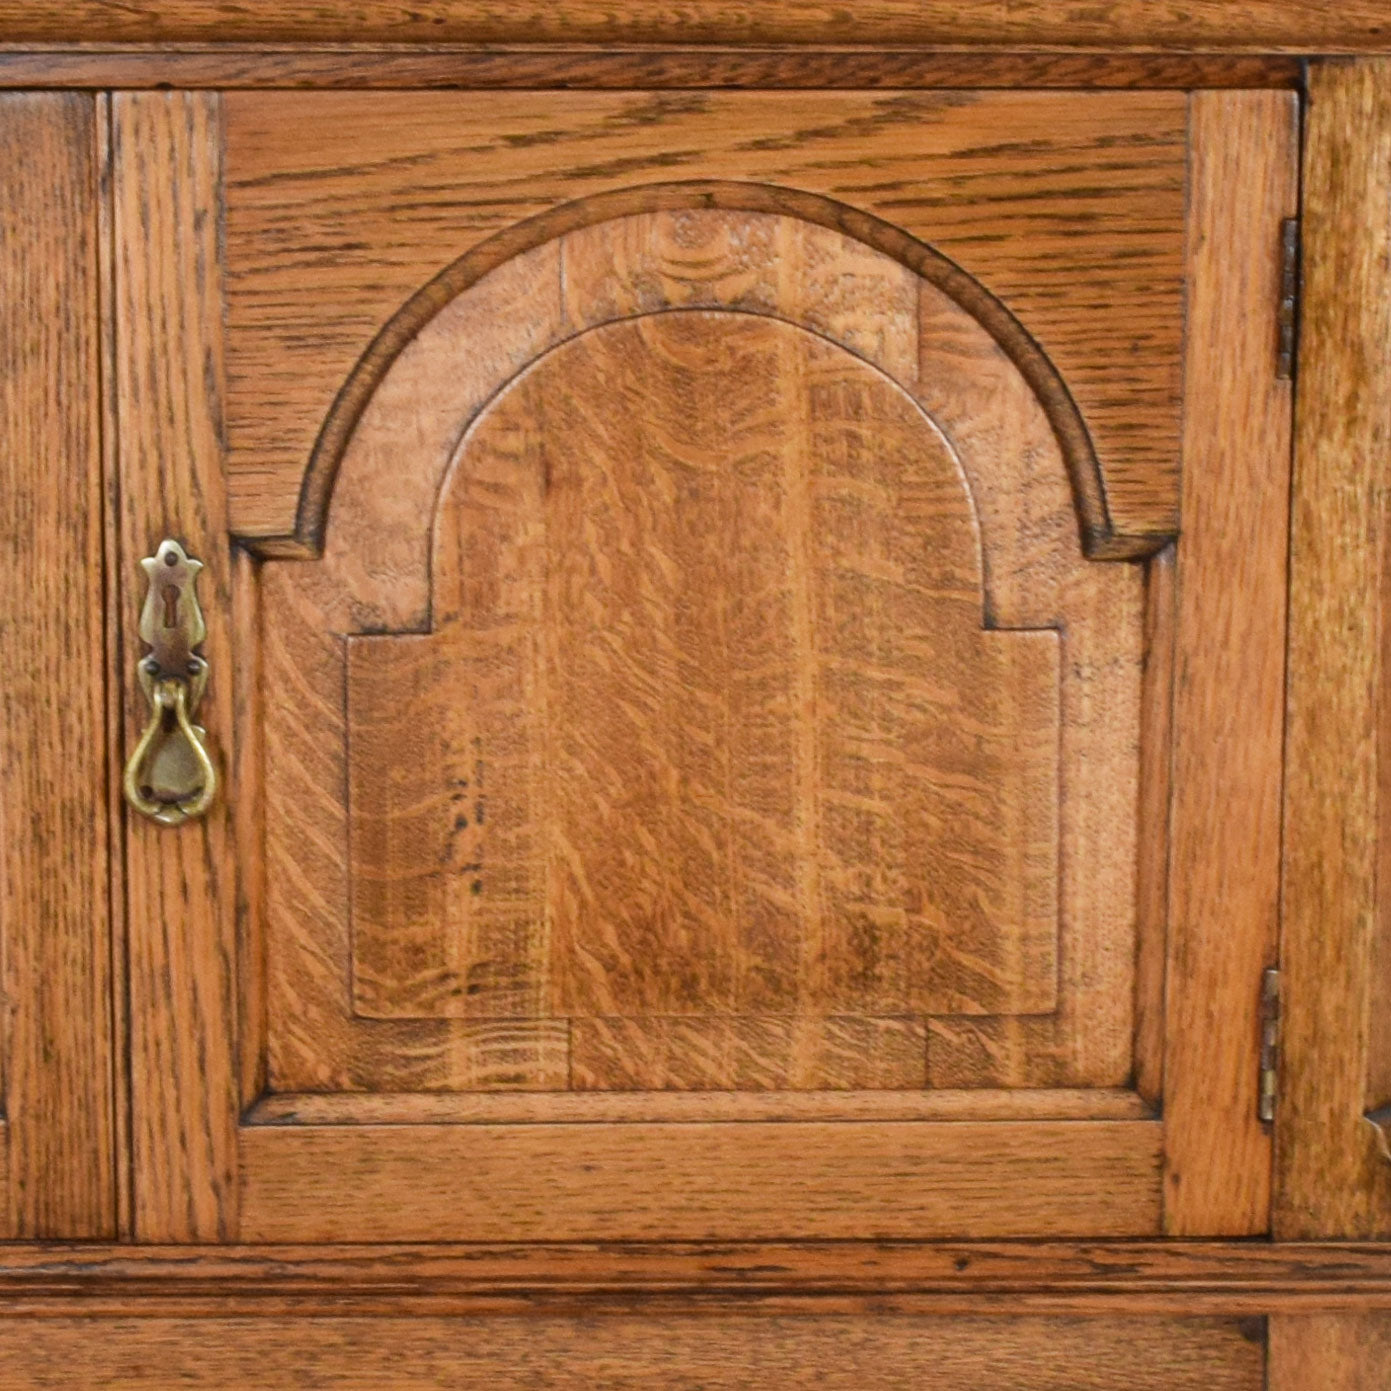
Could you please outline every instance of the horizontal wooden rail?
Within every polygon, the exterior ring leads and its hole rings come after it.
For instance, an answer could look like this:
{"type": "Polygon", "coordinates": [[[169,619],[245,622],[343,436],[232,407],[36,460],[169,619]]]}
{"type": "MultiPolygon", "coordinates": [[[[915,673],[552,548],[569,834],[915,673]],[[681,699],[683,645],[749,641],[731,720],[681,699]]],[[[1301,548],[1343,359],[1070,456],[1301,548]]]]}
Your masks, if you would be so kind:
{"type": "Polygon", "coordinates": [[[1166,89],[1292,87],[1301,80],[1300,58],[1281,54],[1134,54],[1103,52],[1031,53],[913,47],[876,50],[859,46],[648,47],[537,44],[511,47],[435,44],[269,45],[265,44],[95,45],[70,43],[47,46],[0,46],[0,87],[103,89],[178,88],[546,89],[656,90],[666,88],[737,89],[1135,88],[1166,89]]]}
{"type": "Polygon", "coordinates": [[[695,0],[676,8],[664,0],[629,0],[621,6],[606,0],[512,0],[438,0],[426,7],[403,0],[347,0],[331,6],[312,0],[147,0],[115,5],[106,0],[0,0],[0,40],[40,43],[82,39],[95,43],[221,41],[330,42],[339,41],[676,43],[697,44],[811,43],[934,44],[1033,47],[1234,51],[1378,52],[1391,50],[1391,31],[1384,0],[1341,0],[1336,4],[1310,4],[1305,0],[1182,0],[1158,6],[1150,0],[1112,0],[1108,3],[1059,3],[1055,0],[872,0],[849,7],[834,0],[695,0]]]}
{"type": "Polygon", "coordinates": [[[89,1313],[94,1315],[317,1312],[334,1313],[616,1311],[641,1307],[766,1311],[917,1311],[935,1313],[1050,1313],[1115,1311],[1239,1316],[1284,1311],[1391,1309],[1391,1247],[1353,1243],[1165,1242],[1146,1240],[1099,1242],[1042,1241],[913,1243],[604,1244],[249,1246],[11,1246],[0,1251],[0,1314],[89,1313]]]}

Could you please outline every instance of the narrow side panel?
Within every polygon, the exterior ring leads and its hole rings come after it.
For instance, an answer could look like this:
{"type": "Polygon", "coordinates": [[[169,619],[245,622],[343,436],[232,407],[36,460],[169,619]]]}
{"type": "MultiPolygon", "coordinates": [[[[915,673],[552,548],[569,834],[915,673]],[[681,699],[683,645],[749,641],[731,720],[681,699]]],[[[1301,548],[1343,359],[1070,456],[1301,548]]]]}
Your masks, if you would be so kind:
{"type": "Polygon", "coordinates": [[[1379,794],[1378,761],[1389,757],[1378,730],[1385,730],[1386,546],[1391,448],[1391,60],[1317,65],[1311,71],[1304,177],[1303,288],[1291,550],[1291,615],[1282,945],[1283,1003],[1282,1095],[1278,1113],[1276,1235],[1291,1239],[1391,1236],[1391,1163],[1381,1154],[1377,1129],[1365,1120],[1373,1050],[1374,948],[1378,910],[1378,841],[1388,834],[1379,794]]]}
{"type": "Polygon", "coordinates": [[[5,1054],[10,1216],[0,1229],[19,1238],[65,1238],[115,1235],[113,1056],[109,935],[106,667],[104,624],[98,225],[98,150],[95,99],[88,95],[15,93],[0,97],[0,456],[0,792],[0,917],[4,933],[5,1054]]]}

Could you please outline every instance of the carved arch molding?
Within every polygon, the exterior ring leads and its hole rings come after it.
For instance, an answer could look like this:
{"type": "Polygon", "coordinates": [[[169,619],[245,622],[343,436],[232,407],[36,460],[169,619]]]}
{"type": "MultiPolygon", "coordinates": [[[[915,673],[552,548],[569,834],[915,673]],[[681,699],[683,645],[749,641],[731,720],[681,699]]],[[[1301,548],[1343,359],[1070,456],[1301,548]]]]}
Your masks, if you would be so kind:
{"type": "Polygon", "coordinates": [[[298,542],[315,556],[261,566],[262,681],[316,712],[311,739],[287,702],[266,702],[266,814],[309,816],[313,836],[273,838],[264,909],[271,1089],[832,1089],[1125,1084],[1133,1068],[1143,569],[1090,563],[1153,546],[1114,535],[1089,438],[1060,378],[1010,314],[961,269],[891,227],[819,198],[747,185],[668,186],[565,208],[470,253],[404,306],[343,388],[305,479],[298,542]]]}

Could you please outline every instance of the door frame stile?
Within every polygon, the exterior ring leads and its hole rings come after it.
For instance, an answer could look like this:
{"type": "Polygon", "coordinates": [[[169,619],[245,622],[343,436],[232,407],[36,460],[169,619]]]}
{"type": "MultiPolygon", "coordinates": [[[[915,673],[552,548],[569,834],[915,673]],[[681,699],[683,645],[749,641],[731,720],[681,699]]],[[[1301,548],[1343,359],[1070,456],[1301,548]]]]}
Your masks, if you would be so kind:
{"type": "MultiPolygon", "coordinates": [[[[230,806],[239,790],[225,778],[233,756],[231,569],[223,468],[221,226],[221,97],[208,92],[116,93],[112,99],[112,207],[115,283],[115,374],[121,508],[116,571],[121,652],[132,665],[139,648],[133,631],[146,585],[138,566],[165,535],[179,540],[205,567],[199,580],[212,672],[199,712],[224,776],[224,790],[206,817],[171,829],[136,816],[126,818],[133,1233],[142,1241],[227,1241],[237,1233],[237,1086],[236,873],[230,806]]],[[[148,716],[148,704],[135,681],[122,671],[127,749],[148,716]]]]}

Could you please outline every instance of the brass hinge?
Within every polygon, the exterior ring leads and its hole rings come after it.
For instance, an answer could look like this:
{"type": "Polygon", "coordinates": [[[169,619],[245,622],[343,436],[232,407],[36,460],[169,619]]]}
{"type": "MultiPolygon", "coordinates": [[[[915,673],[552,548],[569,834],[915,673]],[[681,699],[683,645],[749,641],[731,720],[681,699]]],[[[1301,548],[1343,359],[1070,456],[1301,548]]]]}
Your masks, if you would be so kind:
{"type": "Polygon", "coordinates": [[[1280,282],[1277,312],[1277,378],[1288,381],[1293,378],[1296,364],[1300,281],[1300,226],[1297,218],[1290,217],[1282,220],[1280,234],[1280,282]]]}
{"type": "Polygon", "coordinates": [[[1258,1113],[1259,1121],[1273,1122],[1277,1097],[1280,1006],[1280,970],[1273,967],[1264,970],[1262,978],[1261,999],[1261,1032],[1258,1113]]]}

